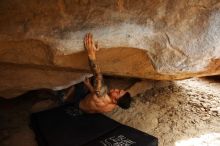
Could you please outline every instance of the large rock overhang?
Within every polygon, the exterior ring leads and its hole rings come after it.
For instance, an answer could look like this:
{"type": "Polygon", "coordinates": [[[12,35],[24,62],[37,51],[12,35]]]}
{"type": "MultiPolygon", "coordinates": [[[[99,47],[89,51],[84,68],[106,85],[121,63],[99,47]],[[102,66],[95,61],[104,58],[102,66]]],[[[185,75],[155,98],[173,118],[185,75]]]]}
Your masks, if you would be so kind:
{"type": "Polygon", "coordinates": [[[35,0],[31,1],[27,0],[0,0],[0,57],[1,77],[0,86],[1,88],[0,95],[8,97],[28,90],[40,88],[63,88],[72,84],[86,76],[89,69],[87,59],[83,45],[83,38],[86,33],[90,32],[94,34],[94,38],[99,41],[100,50],[97,54],[99,63],[103,74],[161,80],[172,80],[220,74],[220,2],[215,0],[205,1],[165,0],[165,1],[153,0],[111,0],[57,0],[51,1],[35,0]]]}

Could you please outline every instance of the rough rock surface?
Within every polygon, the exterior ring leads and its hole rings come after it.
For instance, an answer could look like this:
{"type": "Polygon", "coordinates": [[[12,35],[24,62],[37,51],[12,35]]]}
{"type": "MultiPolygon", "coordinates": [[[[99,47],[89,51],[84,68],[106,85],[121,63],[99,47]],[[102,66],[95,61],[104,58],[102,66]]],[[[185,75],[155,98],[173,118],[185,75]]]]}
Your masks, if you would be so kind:
{"type": "Polygon", "coordinates": [[[197,0],[193,1],[177,0],[113,0],[52,0],[48,1],[40,0],[15,0],[11,1],[5,0],[0,0],[0,64],[1,70],[0,75],[1,79],[0,84],[0,96],[11,97],[17,94],[31,89],[42,88],[54,88],[58,86],[66,86],[83,76],[79,74],[83,72],[88,72],[88,68],[86,55],[83,51],[83,37],[86,32],[92,32],[98,41],[101,49],[98,53],[98,59],[102,70],[105,74],[164,80],[182,79],[197,76],[215,75],[220,74],[220,4],[219,0],[197,0]],[[59,80],[56,76],[60,76],[59,80]]]}

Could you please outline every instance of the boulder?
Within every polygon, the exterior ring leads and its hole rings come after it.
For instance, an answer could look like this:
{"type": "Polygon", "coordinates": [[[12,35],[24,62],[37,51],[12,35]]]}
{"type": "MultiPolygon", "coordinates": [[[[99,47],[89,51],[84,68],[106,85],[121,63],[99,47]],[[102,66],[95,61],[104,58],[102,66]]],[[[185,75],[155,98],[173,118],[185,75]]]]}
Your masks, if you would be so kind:
{"type": "Polygon", "coordinates": [[[220,2],[217,0],[198,0],[192,1],[178,0],[110,0],[30,0],[0,0],[0,66],[1,70],[0,75],[0,96],[8,98],[18,95],[29,90],[41,88],[61,89],[80,81],[86,76],[90,75],[87,58],[83,45],[83,38],[87,32],[93,33],[95,38],[99,43],[100,50],[97,54],[98,62],[104,75],[109,75],[131,77],[158,80],[173,80],[204,76],[220,75],[220,2]]]}

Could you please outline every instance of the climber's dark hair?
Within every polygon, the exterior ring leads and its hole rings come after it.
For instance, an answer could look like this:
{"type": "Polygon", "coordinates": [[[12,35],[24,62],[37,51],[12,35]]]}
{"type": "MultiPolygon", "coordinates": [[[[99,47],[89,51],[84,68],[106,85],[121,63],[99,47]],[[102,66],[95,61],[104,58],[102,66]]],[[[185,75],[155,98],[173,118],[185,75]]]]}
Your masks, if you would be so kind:
{"type": "Polygon", "coordinates": [[[123,109],[128,109],[130,107],[131,101],[131,97],[129,92],[126,92],[122,97],[118,99],[117,104],[117,105],[123,109]]]}

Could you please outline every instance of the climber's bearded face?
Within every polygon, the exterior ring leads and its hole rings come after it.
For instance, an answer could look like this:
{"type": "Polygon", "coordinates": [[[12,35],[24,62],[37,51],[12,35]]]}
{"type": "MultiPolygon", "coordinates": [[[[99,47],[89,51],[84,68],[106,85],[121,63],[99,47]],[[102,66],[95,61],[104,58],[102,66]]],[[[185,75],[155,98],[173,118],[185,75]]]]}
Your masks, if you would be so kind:
{"type": "Polygon", "coordinates": [[[116,89],[111,89],[110,92],[110,94],[109,94],[112,99],[116,100],[116,101],[126,93],[124,90],[116,89]]]}

